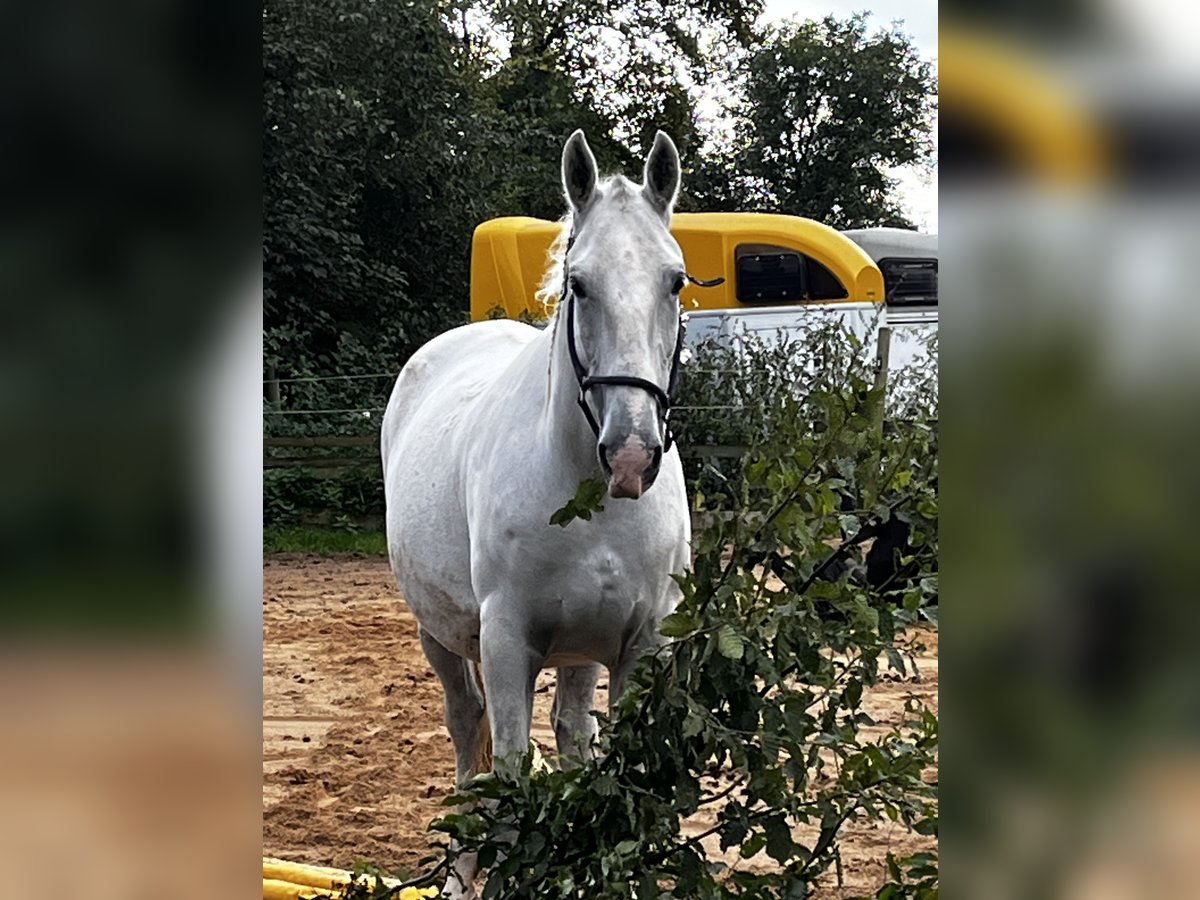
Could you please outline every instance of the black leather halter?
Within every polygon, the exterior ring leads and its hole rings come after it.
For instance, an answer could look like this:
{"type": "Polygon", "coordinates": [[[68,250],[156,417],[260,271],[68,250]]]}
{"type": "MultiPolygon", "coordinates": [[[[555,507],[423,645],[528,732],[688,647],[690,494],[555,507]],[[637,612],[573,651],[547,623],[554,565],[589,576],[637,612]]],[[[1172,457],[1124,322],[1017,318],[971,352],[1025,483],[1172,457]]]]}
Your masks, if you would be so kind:
{"type": "MultiPolygon", "coordinates": [[[[587,401],[587,390],[600,385],[610,385],[634,387],[647,392],[655,399],[664,433],[663,454],[670,450],[674,442],[668,419],[671,407],[677,393],[679,371],[686,329],[686,321],[681,309],[675,345],[671,360],[670,374],[666,391],[653,382],[639,377],[627,375],[589,375],[579,356],[575,333],[575,296],[571,290],[567,257],[576,238],[573,232],[569,237],[563,257],[564,277],[561,302],[567,304],[567,339],[569,355],[579,388],[577,402],[595,436],[599,439],[600,427],[587,401]]],[[[705,281],[686,275],[687,280],[698,286],[707,287],[717,286],[725,281],[723,277],[705,281]]]]}

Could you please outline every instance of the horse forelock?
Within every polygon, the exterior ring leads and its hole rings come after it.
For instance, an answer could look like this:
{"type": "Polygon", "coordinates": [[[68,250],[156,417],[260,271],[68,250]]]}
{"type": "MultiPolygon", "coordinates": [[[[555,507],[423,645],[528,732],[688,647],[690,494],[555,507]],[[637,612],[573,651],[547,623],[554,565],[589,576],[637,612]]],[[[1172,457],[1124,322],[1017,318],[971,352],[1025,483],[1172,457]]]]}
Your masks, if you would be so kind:
{"type": "MultiPolygon", "coordinates": [[[[560,230],[549,247],[547,268],[535,293],[535,297],[547,314],[548,318],[552,318],[564,288],[564,274],[567,250],[571,235],[576,223],[573,212],[569,211],[559,220],[560,230]]],[[[622,211],[627,210],[630,201],[641,198],[642,187],[621,174],[602,178],[597,187],[598,202],[615,203],[622,211]]]]}
{"type": "MultiPolygon", "coordinates": [[[[548,266],[534,295],[547,315],[551,336],[550,368],[552,373],[555,343],[559,321],[558,309],[565,287],[566,256],[576,224],[574,213],[569,210],[560,220],[560,229],[548,250],[548,266]]],[[[601,179],[597,186],[596,204],[602,203],[610,208],[614,207],[623,213],[634,213],[632,218],[636,220],[638,214],[630,206],[631,202],[643,199],[642,186],[619,174],[601,179]]],[[[647,205],[646,210],[637,210],[644,214],[654,215],[647,205]]]]}

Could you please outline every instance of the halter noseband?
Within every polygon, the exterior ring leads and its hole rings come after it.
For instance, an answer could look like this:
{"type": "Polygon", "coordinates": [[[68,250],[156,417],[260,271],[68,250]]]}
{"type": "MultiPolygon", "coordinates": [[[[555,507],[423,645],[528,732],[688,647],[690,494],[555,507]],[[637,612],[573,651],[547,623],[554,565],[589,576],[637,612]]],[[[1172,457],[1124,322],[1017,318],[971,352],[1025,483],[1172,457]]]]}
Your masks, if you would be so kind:
{"type": "MultiPolygon", "coordinates": [[[[655,399],[664,433],[663,454],[671,449],[675,439],[668,424],[670,409],[678,390],[678,378],[687,322],[681,311],[675,345],[672,357],[668,385],[665,391],[655,383],[639,377],[624,375],[589,375],[579,356],[575,335],[575,296],[570,287],[567,257],[576,237],[572,231],[563,255],[563,288],[560,302],[567,303],[567,342],[570,359],[579,388],[577,402],[595,436],[599,439],[600,427],[587,402],[587,390],[599,385],[613,385],[633,387],[647,392],[655,399]]],[[[700,287],[713,287],[725,282],[723,277],[705,281],[686,275],[687,280],[700,287]]]]}

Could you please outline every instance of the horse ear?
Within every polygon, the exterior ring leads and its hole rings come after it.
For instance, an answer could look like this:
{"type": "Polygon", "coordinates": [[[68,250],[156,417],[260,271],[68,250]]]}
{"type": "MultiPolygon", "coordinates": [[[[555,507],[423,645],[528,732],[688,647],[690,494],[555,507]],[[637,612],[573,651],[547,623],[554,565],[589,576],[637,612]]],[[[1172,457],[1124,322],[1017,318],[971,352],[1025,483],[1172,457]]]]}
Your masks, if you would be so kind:
{"type": "Polygon", "coordinates": [[[676,146],[669,136],[660,130],[656,134],[653,145],[646,159],[644,171],[643,190],[648,200],[665,216],[669,216],[679,189],[681,177],[681,164],[676,146]]]}
{"type": "Polygon", "coordinates": [[[597,164],[581,129],[577,129],[568,139],[564,147],[562,159],[562,181],[568,200],[575,211],[582,212],[590,203],[594,196],[598,178],[597,164]]]}

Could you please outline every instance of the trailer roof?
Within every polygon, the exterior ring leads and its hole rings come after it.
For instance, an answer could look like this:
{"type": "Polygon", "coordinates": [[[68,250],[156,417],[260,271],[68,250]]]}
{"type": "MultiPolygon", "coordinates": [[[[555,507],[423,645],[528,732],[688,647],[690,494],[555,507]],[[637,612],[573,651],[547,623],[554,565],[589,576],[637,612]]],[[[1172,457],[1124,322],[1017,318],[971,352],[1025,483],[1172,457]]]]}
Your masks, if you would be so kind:
{"type": "Polygon", "coordinates": [[[875,228],[849,229],[841,233],[863,248],[876,262],[888,258],[927,258],[938,259],[938,235],[897,228],[879,227],[875,228]]]}

